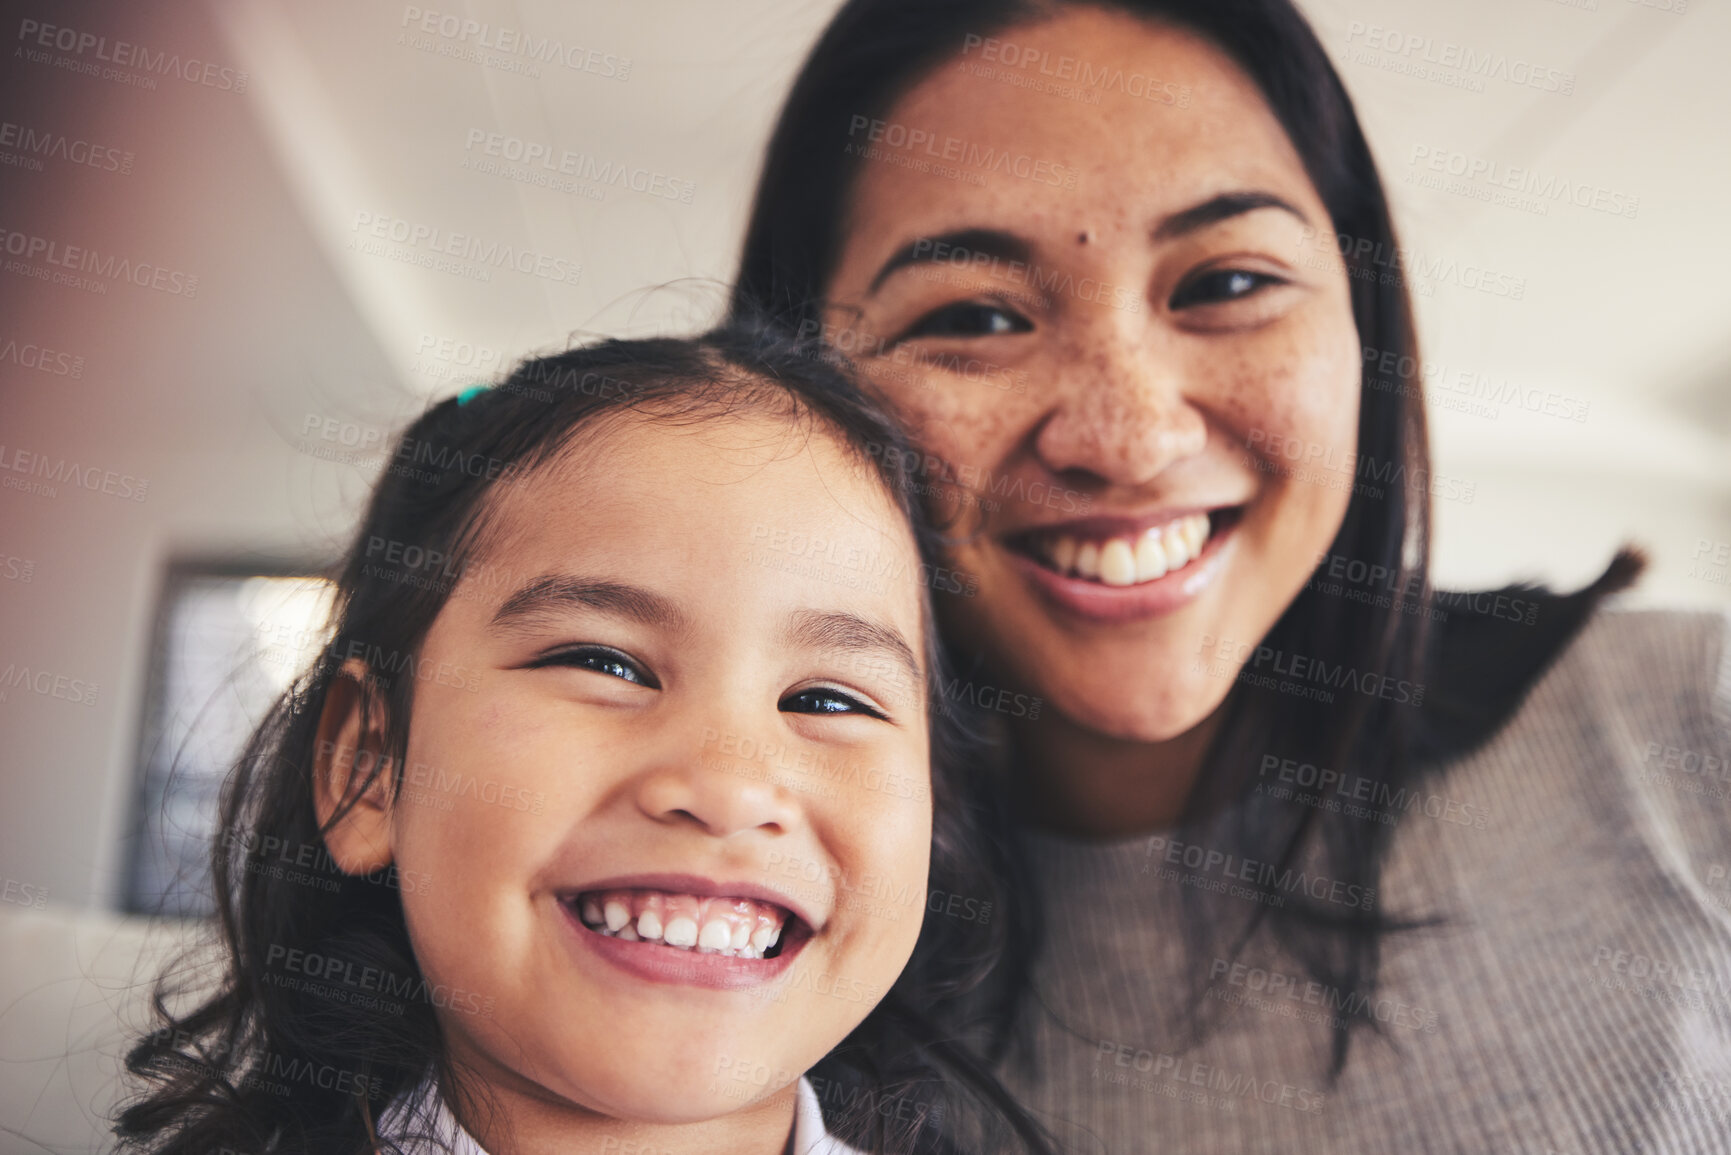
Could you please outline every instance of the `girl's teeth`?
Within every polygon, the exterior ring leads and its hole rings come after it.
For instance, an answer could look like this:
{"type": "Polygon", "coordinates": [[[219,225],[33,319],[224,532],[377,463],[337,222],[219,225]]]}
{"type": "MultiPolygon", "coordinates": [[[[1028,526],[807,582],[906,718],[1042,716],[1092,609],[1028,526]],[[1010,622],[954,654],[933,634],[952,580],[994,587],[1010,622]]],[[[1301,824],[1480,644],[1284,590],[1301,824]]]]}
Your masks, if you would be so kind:
{"type": "Polygon", "coordinates": [[[731,929],[725,921],[716,918],[704,924],[698,938],[698,948],[710,951],[717,951],[727,948],[731,945],[731,929]]]}
{"type": "Polygon", "coordinates": [[[773,904],[733,897],[706,897],[647,890],[623,890],[584,894],[574,904],[586,926],[598,933],[626,941],[658,943],[666,946],[747,959],[761,959],[778,942],[789,912],[773,904]]]}
{"type": "Polygon", "coordinates": [[[778,941],[780,928],[772,923],[760,919],[757,929],[752,933],[749,945],[760,954],[766,951],[778,941]]]}
{"type": "Polygon", "coordinates": [[[1044,547],[1047,560],[1057,572],[1098,581],[1109,586],[1123,587],[1153,580],[1180,569],[1198,557],[1209,538],[1211,526],[1207,514],[1193,514],[1160,527],[1152,527],[1137,537],[1112,538],[1103,542],[1082,540],[1066,533],[1046,541],[1044,547]]]}

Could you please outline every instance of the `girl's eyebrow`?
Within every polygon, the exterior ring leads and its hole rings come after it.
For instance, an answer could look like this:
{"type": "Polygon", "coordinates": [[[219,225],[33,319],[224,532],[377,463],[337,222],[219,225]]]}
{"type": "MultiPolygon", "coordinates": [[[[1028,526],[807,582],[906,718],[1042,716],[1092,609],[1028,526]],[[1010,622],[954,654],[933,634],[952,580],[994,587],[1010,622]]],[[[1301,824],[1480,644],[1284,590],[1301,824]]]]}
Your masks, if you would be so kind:
{"type": "Polygon", "coordinates": [[[626,618],[645,625],[663,628],[677,634],[687,631],[689,621],[675,603],[664,596],[638,586],[611,580],[564,574],[550,574],[536,578],[513,593],[496,610],[491,620],[493,629],[508,629],[538,617],[554,615],[575,608],[595,610],[626,618]]]}
{"type": "MultiPolygon", "coordinates": [[[[674,602],[660,594],[625,582],[563,574],[549,574],[535,579],[511,594],[490,619],[492,628],[505,630],[542,616],[550,616],[575,608],[605,612],[677,634],[687,632],[690,621],[674,602]]],[[[781,633],[782,640],[791,645],[820,650],[881,653],[892,657],[917,685],[925,678],[914,652],[899,630],[851,612],[808,610],[791,613],[781,633]]]]}
{"type": "Polygon", "coordinates": [[[858,653],[876,653],[888,655],[907,673],[913,686],[923,684],[924,674],[912,648],[899,630],[850,612],[836,611],[801,610],[791,615],[782,633],[783,640],[790,644],[814,649],[858,653]]]}

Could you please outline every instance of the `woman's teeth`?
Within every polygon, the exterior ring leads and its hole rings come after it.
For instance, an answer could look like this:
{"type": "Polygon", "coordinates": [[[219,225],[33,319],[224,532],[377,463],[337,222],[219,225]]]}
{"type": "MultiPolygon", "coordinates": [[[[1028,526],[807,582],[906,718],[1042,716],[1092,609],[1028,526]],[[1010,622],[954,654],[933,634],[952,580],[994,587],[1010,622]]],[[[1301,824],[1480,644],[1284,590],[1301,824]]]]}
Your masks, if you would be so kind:
{"type": "Polygon", "coordinates": [[[678,949],[750,959],[762,959],[778,942],[790,912],[776,905],[741,898],[706,897],[649,890],[586,892],[575,903],[582,923],[598,933],[628,941],[655,942],[678,949]]]}
{"type": "Polygon", "coordinates": [[[1182,568],[1198,557],[1210,536],[1210,520],[1207,514],[1192,514],[1133,536],[1120,536],[1102,540],[1080,538],[1064,533],[1040,537],[1037,548],[1053,570],[1119,588],[1157,579],[1182,568]]]}

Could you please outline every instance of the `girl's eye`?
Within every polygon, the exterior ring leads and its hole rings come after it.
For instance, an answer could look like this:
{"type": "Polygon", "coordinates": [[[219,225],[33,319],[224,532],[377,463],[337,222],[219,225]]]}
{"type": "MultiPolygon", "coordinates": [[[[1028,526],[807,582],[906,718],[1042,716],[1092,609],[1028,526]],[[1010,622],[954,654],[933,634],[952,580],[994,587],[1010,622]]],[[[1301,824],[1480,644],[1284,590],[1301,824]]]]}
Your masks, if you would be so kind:
{"type": "Polygon", "coordinates": [[[583,646],[546,655],[529,664],[529,668],[566,667],[590,670],[654,689],[659,689],[659,683],[647,670],[628,655],[611,647],[599,646],[583,646]]]}
{"type": "Polygon", "coordinates": [[[988,336],[1032,331],[1032,323],[1012,310],[996,304],[981,302],[964,302],[944,306],[924,316],[902,335],[902,340],[920,337],[965,337],[988,336]]]}
{"type": "Polygon", "coordinates": [[[813,687],[789,695],[778,704],[782,712],[805,714],[862,714],[872,717],[887,720],[887,716],[851,695],[829,687],[813,687]]]}
{"type": "Polygon", "coordinates": [[[1175,291],[1168,306],[1175,310],[1190,306],[1233,301],[1246,297],[1266,286],[1286,283],[1279,277],[1241,269],[1220,269],[1206,272],[1183,283],[1175,291]]]}

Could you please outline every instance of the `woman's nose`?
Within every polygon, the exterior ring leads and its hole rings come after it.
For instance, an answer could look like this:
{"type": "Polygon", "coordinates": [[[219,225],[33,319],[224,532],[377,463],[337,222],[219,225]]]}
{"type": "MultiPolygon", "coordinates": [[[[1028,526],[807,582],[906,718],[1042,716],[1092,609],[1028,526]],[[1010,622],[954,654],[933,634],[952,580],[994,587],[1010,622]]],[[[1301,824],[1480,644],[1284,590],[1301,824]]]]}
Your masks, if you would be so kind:
{"type": "Polygon", "coordinates": [[[788,757],[785,739],[762,737],[718,726],[705,726],[696,740],[682,742],[638,782],[636,804],[654,822],[692,825],[715,837],[725,838],[747,831],[788,834],[802,822],[802,813],[792,794],[776,784],[777,767],[788,757]]]}
{"type": "Polygon", "coordinates": [[[1123,311],[1100,305],[1092,307],[1118,316],[1089,317],[1062,352],[1052,377],[1053,400],[1033,444],[1042,463],[1055,473],[1081,470],[1114,485],[1143,486],[1176,462],[1203,452],[1209,434],[1203,414],[1192,401],[1193,385],[1186,360],[1175,346],[1182,340],[1154,332],[1142,313],[1123,311]]]}

